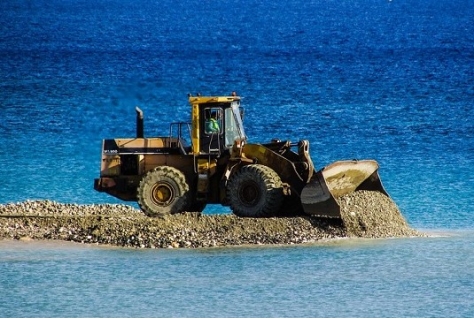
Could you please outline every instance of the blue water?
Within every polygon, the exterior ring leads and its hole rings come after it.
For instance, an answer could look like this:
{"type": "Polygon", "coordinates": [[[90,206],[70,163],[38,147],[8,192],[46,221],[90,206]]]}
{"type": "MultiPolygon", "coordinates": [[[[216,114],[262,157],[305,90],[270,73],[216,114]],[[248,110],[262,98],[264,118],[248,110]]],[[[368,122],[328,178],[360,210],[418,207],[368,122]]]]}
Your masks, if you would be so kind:
{"type": "Polygon", "coordinates": [[[291,247],[257,247],[187,250],[137,250],[53,245],[48,243],[1,243],[0,283],[4,289],[0,306],[1,317],[205,317],[472,317],[474,313],[472,294],[472,267],[462,267],[474,264],[474,256],[467,247],[474,244],[472,233],[466,236],[420,239],[343,241],[318,245],[291,247]],[[461,246],[457,252],[453,254],[453,245],[461,246]]]}
{"type": "MultiPolygon", "coordinates": [[[[449,235],[425,239],[354,241],[341,245],[313,245],[302,247],[163,251],[41,245],[3,242],[0,251],[0,291],[2,298],[0,316],[349,316],[385,316],[474,317],[474,304],[468,294],[473,290],[474,214],[474,3],[470,1],[427,0],[279,1],[217,1],[71,0],[25,1],[7,0],[0,2],[0,177],[0,204],[31,199],[48,199],[69,203],[120,203],[112,197],[93,191],[93,180],[99,173],[101,138],[134,136],[134,108],[138,105],[145,111],[145,135],[168,135],[169,122],[190,119],[186,93],[220,95],[236,91],[244,98],[246,132],[253,142],[266,142],[275,137],[294,141],[309,139],[312,158],[319,168],[339,159],[377,159],[383,184],[413,228],[449,235]]],[[[229,213],[227,209],[215,205],[207,207],[205,213],[229,213]]]]}

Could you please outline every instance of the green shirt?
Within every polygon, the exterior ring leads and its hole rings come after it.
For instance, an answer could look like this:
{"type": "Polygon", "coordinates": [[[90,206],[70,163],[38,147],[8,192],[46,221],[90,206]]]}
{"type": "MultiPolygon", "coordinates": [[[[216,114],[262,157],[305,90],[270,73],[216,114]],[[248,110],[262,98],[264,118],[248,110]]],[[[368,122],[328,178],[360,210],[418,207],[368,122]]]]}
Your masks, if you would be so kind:
{"type": "Polygon", "coordinates": [[[209,133],[215,133],[219,132],[219,124],[217,120],[213,118],[211,118],[206,124],[206,132],[209,133]]]}

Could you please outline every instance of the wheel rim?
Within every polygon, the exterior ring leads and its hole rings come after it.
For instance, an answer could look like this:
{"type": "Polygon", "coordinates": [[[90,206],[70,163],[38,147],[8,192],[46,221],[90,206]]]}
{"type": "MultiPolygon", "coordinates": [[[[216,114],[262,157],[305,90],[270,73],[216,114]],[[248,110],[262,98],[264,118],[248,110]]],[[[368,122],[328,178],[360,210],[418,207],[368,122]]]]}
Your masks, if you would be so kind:
{"type": "Polygon", "coordinates": [[[258,187],[257,183],[256,183],[252,181],[247,181],[247,182],[243,184],[239,191],[239,196],[240,200],[244,205],[248,206],[252,206],[259,200],[260,196],[259,188],[258,187]]]}
{"type": "Polygon", "coordinates": [[[153,202],[157,205],[162,206],[167,206],[172,200],[174,196],[173,188],[169,184],[165,183],[158,183],[153,186],[151,193],[153,202]]]}

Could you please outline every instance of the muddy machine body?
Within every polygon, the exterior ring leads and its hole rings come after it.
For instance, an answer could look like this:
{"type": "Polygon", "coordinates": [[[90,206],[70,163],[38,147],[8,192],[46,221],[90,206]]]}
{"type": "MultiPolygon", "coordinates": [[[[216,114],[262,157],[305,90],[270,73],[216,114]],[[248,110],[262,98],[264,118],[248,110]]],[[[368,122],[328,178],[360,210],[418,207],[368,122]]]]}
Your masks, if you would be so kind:
{"type": "Polygon", "coordinates": [[[292,216],[304,213],[319,216],[340,218],[340,209],[336,198],[361,189],[378,191],[387,194],[379,178],[377,162],[371,160],[335,162],[319,170],[315,169],[309,153],[309,143],[306,139],[298,142],[275,140],[265,143],[251,143],[246,135],[243,124],[243,112],[239,96],[232,94],[228,96],[188,96],[191,107],[191,122],[170,123],[169,135],[160,137],[144,137],[143,112],[137,107],[136,136],[132,138],[103,139],[100,176],[94,182],[94,188],[126,201],[137,201],[144,213],[152,217],[191,211],[202,211],[208,203],[230,206],[235,215],[246,217],[292,216]]]}

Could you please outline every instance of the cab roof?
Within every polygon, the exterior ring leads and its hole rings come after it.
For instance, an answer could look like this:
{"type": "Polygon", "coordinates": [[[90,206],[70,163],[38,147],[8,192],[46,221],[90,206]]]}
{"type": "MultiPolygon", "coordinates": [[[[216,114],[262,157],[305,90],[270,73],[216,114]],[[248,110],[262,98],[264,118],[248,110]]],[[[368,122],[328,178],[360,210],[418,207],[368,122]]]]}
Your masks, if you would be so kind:
{"type": "Polygon", "coordinates": [[[195,96],[189,95],[189,103],[193,104],[214,103],[231,102],[240,100],[240,97],[236,95],[226,96],[195,96]]]}

